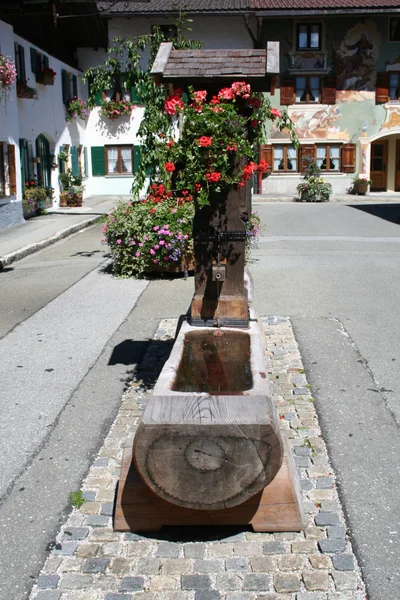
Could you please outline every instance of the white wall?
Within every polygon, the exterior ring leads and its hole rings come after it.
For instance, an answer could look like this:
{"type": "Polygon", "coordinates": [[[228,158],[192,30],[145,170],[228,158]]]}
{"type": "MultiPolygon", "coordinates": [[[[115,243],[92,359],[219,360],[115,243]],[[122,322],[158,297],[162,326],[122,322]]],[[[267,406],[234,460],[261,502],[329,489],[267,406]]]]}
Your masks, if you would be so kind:
{"type": "Polygon", "coordinates": [[[90,176],[86,185],[86,195],[130,195],[133,182],[133,177],[128,175],[111,175],[103,177],[97,176],[95,177],[91,176],[92,170],[90,147],[109,145],[117,143],[122,144],[140,145],[140,141],[137,136],[137,132],[145,110],[142,106],[138,106],[132,112],[130,116],[124,116],[114,120],[99,116],[99,107],[92,110],[89,117],[87,126],[88,154],[88,164],[90,176]]]}
{"type": "MultiPolygon", "coordinates": [[[[202,41],[205,49],[253,48],[253,43],[245,28],[244,19],[240,16],[215,16],[211,17],[203,16],[199,17],[194,16],[191,25],[192,31],[187,33],[187,37],[194,40],[202,41]]],[[[149,34],[153,25],[171,25],[174,20],[163,17],[141,17],[135,16],[131,18],[113,18],[108,20],[109,36],[109,44],[116,37],[125,37],[149,34]]],[[[95,51],[88,48],[78,48],[78,56],[80,67],[84,70],[102,63],[106,57],[104,50],[95,51]]],[[[251,25],[253,33],[257,32],[255,20],[251,25]]],[[[145,59],[143,66],[147,65],[147,59],[145,59]]]]}
{"type": "MultiPolygon", "coordinates": [[[[11,88],[9,96],[5,105],[0,103],[0,141],[5,142],[4,149],[7,152],[6,144],[16,145],[16,165],[17,191],[16,195],[4,197],[0,199],[1,202],[22,202],[20,164],[18,148],[19,140],[19,132],[18,109],[16,94],[16,87],[15,83],[11,88]]],[[[4,55],[10,57],[15,61],[14,42],[14,35],[13,28],[0,20],[0,52],[4,55]]],[[[8,181],[8,171],[5,174],[6,181],[8,181]]],[[[7,155],[5,161],[7,165],[7,155]]],[[[22,204],[21,206],[21,216],[22,214],[22,204]]]]}
{"type": "MultiPolygon", "coordinates": [[[[61,71],[64,69],[77,76],[78,88],[78,98],[87,99],[87,85],[82,83],[82,72],[51,56],[43,50],[18,36],[14,36],[15,42],[23,46],[25,50],[25,63],[27,82],[29,86],[38,89],[38,99],[34,100],[22,98],[17,98],[19,121],[19,137],[32,142],[35,155],[35,140],[42,133],[50,143],[50,151],[57,156],[60,146],[67,144],[74,146],[85,145],[85,133],[86,123],[81,120],[75,120],[71,123],[67,123],[65,119],[66,113],[62,95],[62,80],[61,71]],[[31,68],[30,51],[31,46],[39,52],[49,56],[49,67],[56,72],[54,85],[43,85],[36,82],[36,78],[31,68]]],[[[58,204],[59,197],[58,168],[52,169],[51,184],[55,190],[54,203],[58,204]]]]}

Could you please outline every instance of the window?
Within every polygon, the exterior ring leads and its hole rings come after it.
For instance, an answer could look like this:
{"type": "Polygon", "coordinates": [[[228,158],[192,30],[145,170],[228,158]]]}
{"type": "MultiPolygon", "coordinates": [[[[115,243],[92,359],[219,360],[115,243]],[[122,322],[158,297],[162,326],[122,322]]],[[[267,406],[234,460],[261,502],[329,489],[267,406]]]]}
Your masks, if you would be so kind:
{"type": "Polygon", "coordinates": [[[296,103],[316,103],[320,102],[320,89],[321,79],[319,76],[311,75],[304,75],[302,76],[296,76],[295,81],[295,85],[296,103]]]}
{"type": "Polygon", "coordinates": [[[292,146],[284,145],[273,145],[273,170],[277,172],[297,172],[298,168],[297,153],[296,149],[292,146]]]}
{"type": "Polygon", "coordinates": [[[62,83],[62,95],[64,104],[68,104],[70,100],[78,95],[77,84],[77,76],[63,69],[61,73],[62,83]]]}
{"type": "Polygon", "coordinates": [[[400,42],[400,18],[390,18],[389,23],[389,41],[400,42]]]}
{"type": "Polygon", "coordinates": [[[26,79],[25,56],[25,52],[24,47],[18,44],[15,44],[15,59],[17,71],[17,83],[26,83],[26,79]]]}
{"type": "Polygon", "coordinates": [[[105,149],[106,175],[124,174],[133,174],[133,146],[106,146],[105,149]]]}
{"type": "Polygon", "coordinates": [[[301,23],[297,25],[297,50],[319,50],[321,47],[321,23],[301,23]]]}
{"type": "Polygon", "coordinates": [[[398,72],[390,72],[389,75],[389,99],[399,101],[400,99],[400,73],[398,72]]]}
{"type": "Polygon", "coordinates": [[[316,160],[317,164],[322,171],[339,171],[340,167],[340,144],[334,144],[328,145],[317,145],[316,150],[316,160]]]}
{"type": "Polygon", "coordinates": [[[160,30],[163,34],[166,40],[169,41],[177,37],[177,26],[172,24],[168,24],[166,25],[156,25],[152,27],[152,33],[154,33],[156,28],[160,30]]]}

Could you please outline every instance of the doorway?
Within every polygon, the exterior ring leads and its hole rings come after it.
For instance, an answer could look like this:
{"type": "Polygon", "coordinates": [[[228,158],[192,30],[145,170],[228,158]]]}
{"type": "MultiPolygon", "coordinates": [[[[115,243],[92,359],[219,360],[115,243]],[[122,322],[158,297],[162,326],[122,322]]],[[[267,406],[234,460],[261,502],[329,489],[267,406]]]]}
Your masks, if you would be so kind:
{"type": "Polygon", "coordinates": [[[44,187],[51,188],[51,163],[50,148],[49,143],[45,136],[41,134],[37,137],[36,142],[36,155],[40,160],[37,165],[38,183],[44,187]]]}
{"type": "Polygon", "coordinates": [[[371,191],[387,191],[387,166],[388,144],[387,140],[379,140],[371,144],[371,163],[370,178],[372,182],[370,187],[371,191]]]}

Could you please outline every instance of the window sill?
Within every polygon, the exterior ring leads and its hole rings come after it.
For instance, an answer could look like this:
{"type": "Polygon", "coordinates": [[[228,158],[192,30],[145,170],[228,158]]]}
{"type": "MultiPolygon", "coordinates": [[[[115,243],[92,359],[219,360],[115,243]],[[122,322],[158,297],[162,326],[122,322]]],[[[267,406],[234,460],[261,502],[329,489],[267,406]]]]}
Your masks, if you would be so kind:
{"type": "Polygon", "coordinates": [[[128,174],[121,174],[115,173],[117,174],[107,174],[106,173],[105,178],[131,178],[133,177],[133,173],[128,174]]]}

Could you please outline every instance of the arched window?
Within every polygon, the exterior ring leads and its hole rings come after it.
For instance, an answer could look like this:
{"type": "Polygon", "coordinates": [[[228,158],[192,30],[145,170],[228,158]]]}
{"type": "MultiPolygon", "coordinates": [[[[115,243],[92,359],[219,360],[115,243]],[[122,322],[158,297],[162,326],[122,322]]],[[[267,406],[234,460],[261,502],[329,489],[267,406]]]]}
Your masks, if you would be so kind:
{"type": "Polygon", "coordinates": [[[45,136],[41,134],[36,139],[36,157],[41,160],[37,164],[38,183],[45,187],[51,187],[51,165],[50,148],[49,143],[45,136]]]}

